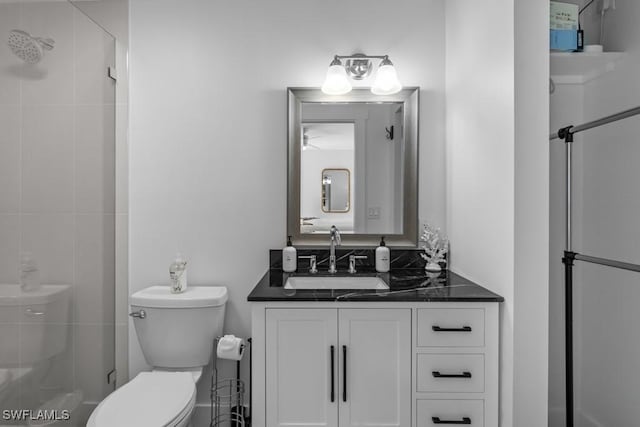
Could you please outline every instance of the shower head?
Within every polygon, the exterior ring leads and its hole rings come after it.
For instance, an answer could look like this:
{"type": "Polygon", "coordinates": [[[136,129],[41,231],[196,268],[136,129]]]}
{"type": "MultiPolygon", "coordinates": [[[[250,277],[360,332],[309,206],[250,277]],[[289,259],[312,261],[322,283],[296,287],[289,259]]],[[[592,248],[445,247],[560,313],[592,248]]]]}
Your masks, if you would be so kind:
{"type": "Polygon", "coordinates": [[[34,37],[22,30],[12,30],[9,34],[8,46],[15,55],[24,61],[30,64],[35,64],[39,62],[44,55],[44,51],[53,49],[55,41],[51,39],[43,39],[39,37],[34,37]]]}

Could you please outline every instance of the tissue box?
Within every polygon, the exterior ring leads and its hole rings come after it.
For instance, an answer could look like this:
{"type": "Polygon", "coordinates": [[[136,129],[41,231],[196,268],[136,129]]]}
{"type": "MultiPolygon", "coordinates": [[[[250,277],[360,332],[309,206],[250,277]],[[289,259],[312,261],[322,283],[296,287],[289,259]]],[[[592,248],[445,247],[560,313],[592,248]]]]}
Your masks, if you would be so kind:
{"type": "Polygon", "coordinates": [[[576,51],[578,48],[578,31],[570,30],[550,30],[550,49],[557,51],[576,51]]]}
{"type": "Polygon", "coordinates": [[[569,51],[575,51],[578,47],[578,32],[579,26],[578,22],[579,16],[579,6],[575,4],[551,1],[550,8],[550,46],[551,50],[569,51]]]}

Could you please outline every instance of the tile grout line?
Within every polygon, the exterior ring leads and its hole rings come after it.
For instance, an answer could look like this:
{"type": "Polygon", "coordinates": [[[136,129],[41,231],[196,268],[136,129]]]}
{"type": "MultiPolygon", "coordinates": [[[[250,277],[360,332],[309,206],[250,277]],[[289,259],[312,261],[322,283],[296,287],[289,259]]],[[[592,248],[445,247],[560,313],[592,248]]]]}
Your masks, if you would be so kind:
{"type": "Polygon", "coordinates": [[[76,52],[77,48],[76,43],[77,34],[76,29],[76,9],[73,9],[71,14],[72,26],[72,41],[73,63],[72,80],[73,111],[72,124],[73,128],[72,141],[72,160],[73,164],[72,169],[72,173],[73,177],[72,182],[73,189],[72,204],[73,209],[72,218],[73,235],[72,252],[72,284],[73,290],[71,319],[72,323],[71,331],[72,337],[72,368],[73,372],[72,377],[72,389],[75,390],[78,384],[77,365],[78,342],[79,329],[76,323],[77,319],[77,307],[78,297],[76,267],[77,245],[77,193],[76,189],[77,183],[77,112],[76,104],[77,98],[76,88],[77,84],[76,67],[76,52]]]}
{"type": "MultiPolygon", "coordinates": [[[[18,81],[18,93],[19,111],[18,115],[19,125],[19,131],[18,136],[19,140],[18,191],[18,223],[19,231],[18,256],[18,272],[21,254],[23,250],[23,238],[24,238],[22,213],[23,197],[23,148],[24,150],[23,137],[24,113],[22,103],[23,99],[23,80],[21,75],[18,81]]],[[[18,363],[21,368],[22,366],[22,325],[18,324],[18,363]]],[[[21,27],[23,23],[23,5],[20,1],[19,8],[18,19],[21,27]]],[[[22,383],[20,383],[18,391],[20,396],[22,396],[22,383]]],[[[19,398],[19,403],[22,403],[21,398],[19,398]]],[[[18,282],[21,282],[20,276],[18,282]]]]}

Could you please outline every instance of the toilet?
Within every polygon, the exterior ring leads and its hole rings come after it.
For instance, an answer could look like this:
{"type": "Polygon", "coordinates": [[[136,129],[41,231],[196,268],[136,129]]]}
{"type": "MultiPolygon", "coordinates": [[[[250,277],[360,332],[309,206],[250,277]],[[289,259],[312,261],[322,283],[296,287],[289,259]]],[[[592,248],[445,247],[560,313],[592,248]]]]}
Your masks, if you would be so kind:
{"type": "Polygon", "coordinates": [[[191,286],[184,293],[172,294],[168,286],[152,286],[132,294],[130,300],[136,333],[146,361],[154,370],[139,373],[135,378],[106,397],[95,409],[88,420],[87,427],[185,427],[189,425],[196,398],[196,385],[202,374],[203,369],[210,361],[214,338],[223,335],[225,307],[228,296],[226,286],[191,286]]]}

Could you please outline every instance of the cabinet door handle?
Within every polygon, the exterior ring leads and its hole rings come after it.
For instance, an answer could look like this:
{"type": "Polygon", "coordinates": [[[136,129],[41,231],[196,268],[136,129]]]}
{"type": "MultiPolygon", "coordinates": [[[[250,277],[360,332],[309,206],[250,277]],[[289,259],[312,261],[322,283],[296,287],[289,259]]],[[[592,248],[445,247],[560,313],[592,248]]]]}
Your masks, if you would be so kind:
{"type": "Polygon", "coordinates": [[[342,346],[343,352],[343,402],[347,402],[347,347],[348,346],[344,345],[342,346]]]}
{"type": "Polygon", "coordinates": [[[439,326],[433,324],[432,329],[435,332],[471,332],[472,328],[469,326],[464,326],[460,328],[443,328],[439,326]]]}
{"type": "Polygon", "coordinates": [[[332,345],[330,348],[331,370],[330,369],[331,383],[331,393],[330,398],[331,402],[335,402],[335,380],[334,376],[335,368],[335,346],[332,345]]]}
{"type": "Polygon", "coordinates": [[[438,417],[432,417],[432,420],[433,424],[447,424],[466,425],[470,425],[471,423],[471,419],[467,417],[463,417],[462,420],[442,420],[438,417]]]}
{"type": "Polygon", "coordinates": [[[471,372],[465,371],[460,374],[443,374],[438,371],[432,371],[432,374],[434,378],[471,378],[472,376],[471,372]]]}

